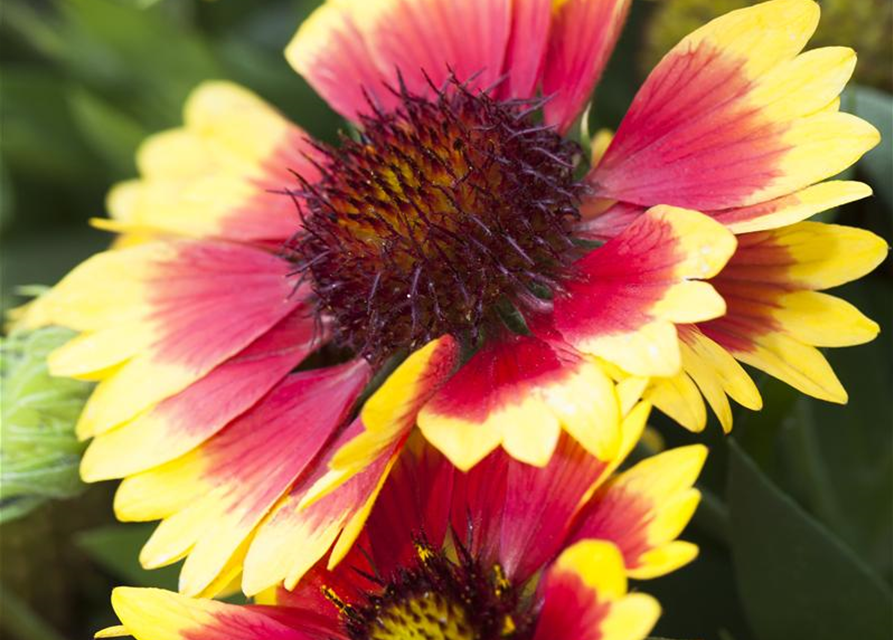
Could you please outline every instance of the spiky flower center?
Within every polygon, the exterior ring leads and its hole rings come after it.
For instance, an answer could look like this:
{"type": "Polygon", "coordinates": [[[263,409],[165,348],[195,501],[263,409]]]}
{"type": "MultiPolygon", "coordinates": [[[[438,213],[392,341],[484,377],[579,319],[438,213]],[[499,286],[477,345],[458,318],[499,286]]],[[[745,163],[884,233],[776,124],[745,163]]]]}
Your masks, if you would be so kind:
{"type": "Polygon", "coordinates": [[[340,606],[346,633],[353,640],[494,640],[506,638],[519,639],[528,638],[530,629],[529,618],[523,611],[517,590],[506,581],[500,568],[495,566],[488,569],[466,555],[458,560],[450,560],[444,552],[422,547],[416,566],[403,569],[376,593],[367,596],[367,601],[359,606],[340,606]]]}
{"type": "Polygon", "coordinates": [[[339,149],[327,149],[320,181],[305,185],[304,229],[288,246],[298,270],[312,281],[320,312],[335,320],[338,342],[375,361],[401,349],[410,350],[444,333],[473,339],[498,319],[500,306],[520,308],[553,290],[569,262],[573,244],[570,233],[581,188],[573,176],[579,146],[564,140],[551,129],[534,123],[529,115],[536,107],[528,103],[498,102],[485,93],[475,93],[455,84],[431,100],[403,93],[402,107],[395,112],[363,118],[360,140],[344,139],[339,149]]]}

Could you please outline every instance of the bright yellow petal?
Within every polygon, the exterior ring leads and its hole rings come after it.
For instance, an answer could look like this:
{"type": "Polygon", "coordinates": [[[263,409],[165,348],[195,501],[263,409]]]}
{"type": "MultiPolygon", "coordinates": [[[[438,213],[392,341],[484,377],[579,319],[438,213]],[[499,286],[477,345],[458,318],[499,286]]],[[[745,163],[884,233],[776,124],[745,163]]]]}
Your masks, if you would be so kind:
{"type": "Polygon", "coordinates": [[[706,408],[700,392],[690,377],[686,373],[682,372],[672,377],[655,379],[645,396],[657,408],[685,428],[694,432],[700,432],[705,428],[707,420],[706,408]]]}
{"type": "Polygon", "coordinates": [[[602,630],[601,640],[642,640],[651,632],[661,613],[660,606],[653,597],[640,593],[633,593],[612,604],[602,624],[602,630]]]}
{"type": "Polygon", "coordinates": [[[676,540],[647,551],[640,558],[641,566],[628,569],[629,577],[638,580],[646,580],[661,577],[673,572],[694,561],[699,556],[699,548],[694,544],[684,541],[676,540]]]}
{"type": "Polygon", "coordinates": [[[846,391],[823,355],[816,349],[780,333],[771,333],[756,339],[753,349],[734,352],[735,357],[745,363],[762,370],[811,396],[834,403],[845,404],[848,398],[846,391]]]}
{"type": "Polygon", "coordinates": [[[811,289],[827,289],[855,280],[870,272],[886,259],[889,249],[887,243],[880,237],[866,230],[851,227],[811,222],[804,222],[776,232],[775,242],[789,251],[793,263],[788,268],[788,274],[792,282],[811,289]]]}
{"type": "Polygon", "coordinates": [[[463,420],[441,416],[431,419],[424,409],[419,416],[418,424],[421,431],[427,440],[461,470],[465,471],[469,470],[499,446],[503,436],[500,430],[493,428],[482,428],[480,424],[471,423],[463,420]]]}
{"type": "Polygon", "coordinates": [[[743,406],[753,410],[762,409],[762,400],[756,385],[735,359],[726,350],[694,328],[687,328],[682,340],[683,367],[688,375],[693,379],[719,419],[724,431],[728,433],[732,426],[732,411],[726,396],[730,396],[743,406]]]}
{"type": "Polygon", "coordinates": [[[627,580],[621,553],[615,545],[609,542],[598,540],[585,540],[575,544],[563,551],[555,563],[554,570],[576,574],[586,586],[596,591],[600,599],[611,601],[624,597],[627,590],[627,580]]]}
{"type": "Polygon", "coordinates": [[[804,47],[816,29],[820,15],[819,6],[811,0],[773,0],[755,6],[731,12],[712,21],[686,37],[679,46],[695,46],[703,42],[709,42],[722,49],[728,54],[746,61],[744,70],[751,79],[760,76],[782,62],[793,59],[804,47]]]}
{"type": "Polygon", "coordinates": [[[839,298],[814,291],[798,291],[783,295],[778,301],[780,307],[772,312],[772,317],[781,324],[782,330],[803,343],[820,347],[840,347],[857,345],[871,341],[878,335],[880,328],[876,323],[865,316],[851,304],[839,298]]]}

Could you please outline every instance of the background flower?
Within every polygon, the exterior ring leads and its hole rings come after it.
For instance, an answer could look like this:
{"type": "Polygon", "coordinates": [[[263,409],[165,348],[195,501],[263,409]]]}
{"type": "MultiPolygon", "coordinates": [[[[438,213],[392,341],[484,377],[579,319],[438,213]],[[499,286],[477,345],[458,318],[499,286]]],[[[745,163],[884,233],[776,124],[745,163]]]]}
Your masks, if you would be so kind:
{"type": "MultiPolygon", "coordinates": [[[[179,123],[180,105],[189,89],[206,77],[229,77],[244,83],[280,107],[310,132],[329,140],[338,122],[287,68],[280,55],[295,25],[314,3],[273,2],[249,5],[232,2],[196,5],[166,0],[145,13],[123,2],[78,0],[35,11],[32,3],[8,2],[4,7],[4,171],[3,202],[15,201],[15,218],[4,228],[5,293],[14,285],[55,281],[67,267],[103,246],[108,236],[85,230],[81,218],[102,213],[102,194],[110,181],[133,175],[133,148],[144,135],[179,123]]],[[[767,403],[778,406],[773,411],[737,420],[736,439],[759,466],[749,466],[742,455],[730,449],[732,481],[726,492],[726,442],[712,442],[720,455],[709,464],[704,482],[708,497],[692,528],[704,551],[701,562],[654,586],[669,611],[658,632],[667,637],[718,636],[722,628],[737,638],[772,638],[793,628],[800,634],[868,637],[886,624],[874,612],[887,610],[884,589],[872,575],[890,576],[889,453],[889,342],[830,356],[851,395],[849,408],[839,410],[798,398],[779,385],[758,379],[767,403]],[[807,508],[812,520],[775,492],[780,488],[807,508]],[[862,559],[858,562],[827,539],[829,531],[862,559]],[[844,583],[852,599],[834,597],[844,583]]],[[[592,126],[615,127],[641,77],[633,73],[640,29],[652,5],[635,2],[630,28],[610,69],[592,115],[592,126]]],[[[859,169],[878,192],[876,199],[838,211],[840,221],[869,226],[889,239],[889,183],[888,144],[869,155],[859,169]]],[[[886,329],[890,326],[889,271],[883,267],[872,279],[843,291],[886,329]]],[[[844,100],[853,99],[857,111],[884,127],[890,120],[886,99],[856,87],[844,100]]],[[[113,544],[95,534],[81,544],[115,572],[132,572],[102,553],[127,544],[128,531],[113,544]]],[[[141,574],[110,579],[94,573],[93,580],[134,583],[159,579],[141,574]]],[[[89,572],[81,572],[77,598],[89,602],[89,572]]],[[[84,635],[97,625],[84,620],[91,608],[77,607],[84,635]]],[[[104,609],[107,586],[96,586],[98,613],[104,609]]],[[[670,443],[686,439],[683,434],[663,431],[670,443]]],[[[61,581],[72,580],[71,568],[55,571],[61,581]]],[[[135,557],[135,544],[121,556],[135,557]]],[[[837,42],[861,48],[862,42],[837,42]]],[[[4,545],[14,538],[4,532],[4,545]]]]}

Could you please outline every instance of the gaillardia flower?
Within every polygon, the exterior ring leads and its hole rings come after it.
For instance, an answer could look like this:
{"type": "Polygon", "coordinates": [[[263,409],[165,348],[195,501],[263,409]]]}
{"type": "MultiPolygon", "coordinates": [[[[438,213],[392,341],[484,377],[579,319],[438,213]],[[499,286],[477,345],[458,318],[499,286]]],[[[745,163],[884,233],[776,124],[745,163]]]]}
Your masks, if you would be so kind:
{"type": "Polygon", "coordinates": [[[213,594],[246,567],[242,585],[250,594],[272,583],[283,544],[294,546],[306,571],[334,544],[333,564],[348,551],[397,457],[415,427],[459,469],[468,470],[498,449],[529,465],[545,467],[567,436],[599,461],[614,460],[622,443],[622,419],[641,394],[691,429],[704,428],[704,395],[727,429],[732,421],[727,395],[754,409],[761,403],[755,387],[736,359],[767,371],[812,395],[841,402],[846,394],[815,346],[841,346],[871,340],[878,328],[847,303],[817,291],[862,276],[884,259],[886,245],[866,231],[801,221],[817,212],[870,194],[860,182],[824,181],[852,164],[879,140],[872,126],[838,110],[838,96],[854,68],[850,49],[830,48],[799,54],[817,25],[819,8],[812,0],[775,0],[719,18],[683,40],[649,76],[610,145],[589,169],[576,144],[563,138],[583,108],[615,42],[629,3],[624,0],[329,0],[303,24],[285,53],[290,62],[360,132],[334,148],[316,143],[248,91],[219,81],[202,85],[187,101],[184,127],[149,138],[137,156],[142,178],[117,186],[109,196],[110,228],[123,232],[118,246],[83,263],[29,310],[28,322],[66,324],[82,334],[50,359],[55,374],[100,380],[77,427],[82,438],[93,438],[81,468],[86,480],[124,478],[115,502],[120,519],[163,521],[141,554],[146,567],[185,560],[180,587],[187,594],[213,594]]]}
{"type": "MultiPolygon", "coordinates": [[[[640,640],[648,634],[659,614],[658,602],[643,593],[627,593],[627,577],[647,578],[664,574],[691,560],[698,550],[690,543],[675,540],[693,513],[700,494],[691,487],[700,470],[707,450],[699,445],[672,450],[645,459],[617,476],[611,474],[620,458],[608,465],[589,454],[570,438],[563,435],[554,455],[543,469],[517,462],[500,450],[491,454],[468,474],[460,473],[434,449],[416,440],[403,450],[356,544],[333,572],[320,562],[291,590],[278,586],[259,595],[255,605],[241,606],[196,599],[159,590],[123,588],[115,590],[111,601],[124,626],[109,629],[101,635],[132,634],[139,640],[279,640],[389,640],[423,638],[438,640],[534,639],[539,640],[640,640]]],[[[644,404],[632,412],[625,424],[621,456],[636,443],[649,409],[644,404]]]]}

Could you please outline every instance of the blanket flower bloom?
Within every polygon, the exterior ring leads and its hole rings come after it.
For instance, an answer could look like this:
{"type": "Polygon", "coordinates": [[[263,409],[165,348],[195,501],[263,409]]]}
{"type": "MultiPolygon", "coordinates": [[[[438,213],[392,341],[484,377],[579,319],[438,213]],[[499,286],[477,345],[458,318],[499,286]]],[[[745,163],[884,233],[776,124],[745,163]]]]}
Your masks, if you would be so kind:
{"type": "Polygon", "coordinates": [[[297,538],[311,566],[334,543],[349,546],[415,426],[457,467],[467,471],[498,449],[534,467],[547,467],[563,437],[570,437],[597,460],[612,461],[621,446],[623,416],[641,395],[691,429],[704,428],[707,400],[728,430],[732,422],[728,397],[757,409],[760,397],[739,359],[818,397],[843,402],[845,393],[816,346],[845,346],[873,339],[878,327],[847,303],[818,291],[860,277],[884,259],[884,242],[862,230],[802,221],[816,212],[869,195],[868,186],[846,181],[820,182],[848,167],[879,140],[872,126],[838,110],[838,96],[854,69],[853,51],[835,47],[800,53],[816,26],[820,10],[812,0],[775,0],[719,18],[683,40],[648,77],[612,142],[585,172],[579,146],[563,138],[580,114],[608,59],[628,9],[628,0],[329,0],[302,25],[285,52],[290,63],[360,134],[333,148],[317,143],[250,92],[222,81],[201,85],[186,103],[184,127],[150,137],[138,152],[140,178],[114,187],[108,200],[111,219],[98,224],[123,233],[114,249],[87,260],[29,309],[27,323],[68,325],[81,335],[50,357],[54,374],[99,381],[79,421],[78,434],[93,439],[81,465],[86,480],[122,478],[115,509],[123,520],[163,520],[140,557],[151,568],[186,558],[179,588],[188,595],[213,594],[238,575],[244,562],[278,562],[263,550],[297,538]]]}
{"type": "MultiPolygon", "coordinates": [[[[358,540],[342,562],[331,572],[321,561],[297,583],[265,589],[251,606],[232,605],[153,589],[118,588],[111,599],[122,624],[101,635],[131,634],[139,640],[274,640],[389,640],[412,638],[451,640],[495,640],[499,638],[546,640],[640,640],[648,635],[660,612],[658,603],[648,595],[627,592],[627,577],[648,578],[667,573],[693,559],[698,549],[676,539],[694,512],[700,494],[691,486],[705,460],[706,448],[697,445],[666,451],[613,475],[617,462],[602,463],[564,435],[552,459],[543,469],[520,463],[498,450],[467,474],[459,473],[440,453],[416,438],[402,452],[358,540]]],[[[624,425],[624,449],[634,446],[649,410],[644,404],[632,412],[624,425]]],[[[281,559],[285,564],[300,541],[290,540],[281,559]]]]}

